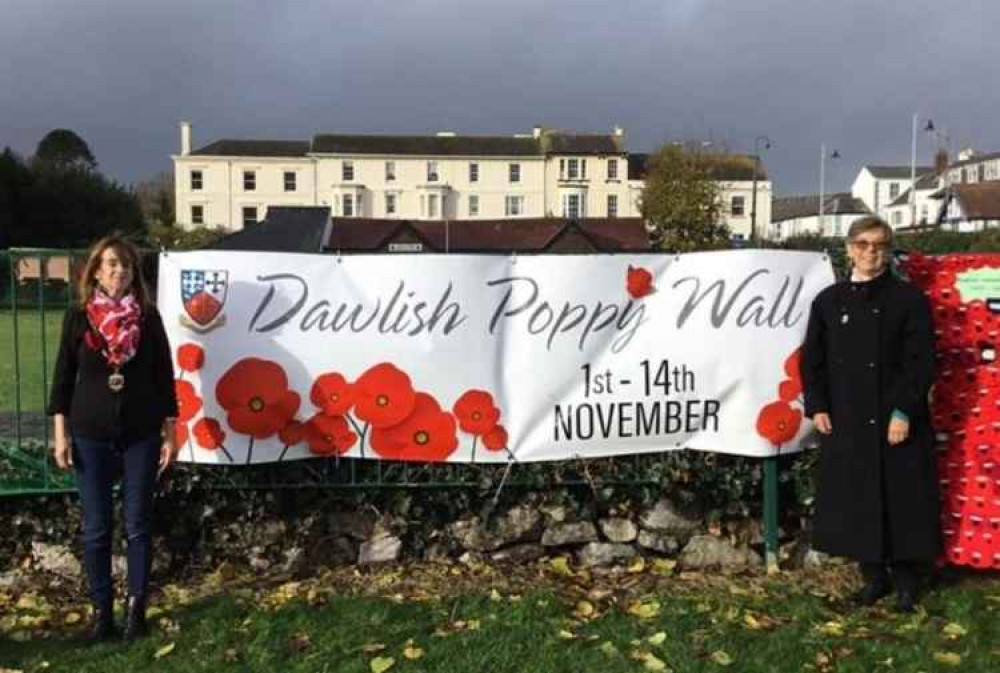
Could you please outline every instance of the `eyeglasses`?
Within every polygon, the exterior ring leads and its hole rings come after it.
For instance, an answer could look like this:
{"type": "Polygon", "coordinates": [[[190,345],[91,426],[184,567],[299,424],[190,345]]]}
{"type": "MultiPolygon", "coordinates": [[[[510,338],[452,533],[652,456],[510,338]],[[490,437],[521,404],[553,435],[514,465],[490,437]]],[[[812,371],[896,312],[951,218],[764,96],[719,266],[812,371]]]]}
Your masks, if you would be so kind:
{"type": "Polygon", "coordinates": [[[871,250],[875,252],[881,252],[883,253],[887,251],[889,247],[889,243],[885,241],[880,241],[876,242],[861,240],[854,240],[849,243],[858,250],[864,252],[871,250]]]}

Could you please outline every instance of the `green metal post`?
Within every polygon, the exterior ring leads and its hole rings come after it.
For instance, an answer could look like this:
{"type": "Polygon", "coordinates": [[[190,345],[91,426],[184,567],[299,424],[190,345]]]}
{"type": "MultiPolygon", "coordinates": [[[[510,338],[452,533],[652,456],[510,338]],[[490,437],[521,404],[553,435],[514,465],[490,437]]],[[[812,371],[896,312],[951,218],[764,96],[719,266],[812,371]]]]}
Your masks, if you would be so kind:
{"type": "Polygon", "coordinates": [[[764,459],[764,493],[763,506],[765,537],[765,557],[767,570],[777,569],[778,565],[778,471],[777,458],[772,456],[764,459]]]}
{"type": "Polygon", "coordinates": [[[16,450],[20,451],[22,447],[21,404],[20,392],[21,388],[19,338],[17,288],[18,290],[16,268],[17,260],[15,254],[9,251],[8,255],[10,270],[12,322],[14,380],[14,393],[15,415],[14,422],[16,450]]]}
{"type": "MultiPolygon", "coordinates": [[[[38,292],[39,302],[40,335],[41,347],[41,356],[42,398],[41,402],[43,411],[47,406],[47,395],[48,387],[46,321],[45,308],[45,284],[49,257],[43,253],[38,256],[39,266],[39,288],[38,292]]],[[[42,425],[43,433],[43,456],[47,455],[49,448],[49,436],[48,423],[43,421],[42,425]]],[[[45,486],[49,486],[50,481],[50,462],[46,459],[43,463],[43,478],[45,486]]]]}

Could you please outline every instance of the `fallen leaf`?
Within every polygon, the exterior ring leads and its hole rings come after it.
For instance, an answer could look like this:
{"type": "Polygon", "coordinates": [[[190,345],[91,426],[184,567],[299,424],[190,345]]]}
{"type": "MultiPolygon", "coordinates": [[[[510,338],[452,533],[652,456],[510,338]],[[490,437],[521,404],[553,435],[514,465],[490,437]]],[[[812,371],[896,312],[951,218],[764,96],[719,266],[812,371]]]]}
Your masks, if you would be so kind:
{"type": "Polygon", "coordinates": [[[570,631],[564,630],[560,630],[557,634],[558,638],[565,640],[571,640],[576,639],[576,635],[570,631]]]}
{"type": "Polygon", "coordinates": [[[662,575],[668,575],[673,572],[677,565],[677,561],[673,559],[656,559],[653,563],[653,571],[662,575]]]}
{"type": "Polygon", "coordinates": [[[647,642],[655,646],[660,646],[665,642],[666,638],[666,633],[661,631],[647,638],[647,642]]]}
{"type": "Polygon", "coordinates": [[[307,633],[301,632],[294,635],[289,639],[288,644],[289,648],[294,652],[300,652],[310,647],[311,643],[310,637],[307,633]]]}
{"type": "Polygon", "coordinates": [[[163,658],[167,656],[173,652],[176,646],[176,642],[172,642],[160,648],[155,652],[153,656],[154,660],[158,660],[163,658]]]}
{"type": "Polygon", "coordinates": [[[490,599],[493,601],[498,601],[502,600],[501,594],[494,587],[491,591],[490,595],[490,599]]]}
{"type": "Polygon", "coordinates": [[[629,562],[627,568],[627,572],[635,574],[640,573],[644,571],[646,566],[646,562],[644,558],[638,557],[629,562]]]}
{"type": "Polygon", "coordinates": [[[586,619],[594,615],[595,611],[593,604],[585,600],[581,600],[576,604],[574,614],[579,619],[586,619]]]}
{"type": "Polygon", "coordinates": [[[942,632],[948,639],[953,640],[957,639],[967,634],[967,629],[957,623],[952,622],[946,625],[942,630],[942,632]]]}
{"type": "Polygon", "coordinates": [[[724,666],[728,666],[732,664],[733,660],[730,655],[726,652],[722,650],[717,650],[710,655],[710,659],[714,662],[720,665],[724,666]]]}
{"type": "Polygon", "coordinates": [[[629,613],[641,619],[650,619],[660,615],[660,604],[657,600],[652,600],[647,602],[635,601],[628,609],[629,613]]]}
{"type": "Polygon", "coordinates": [[[362,651],[367,654],[372,654],[380,652],[386,650],[386,645],[382,643],[373,642],[369,642],[362,646],[362,651]]]}
{"type": "Polygon", "coordinates": [[[231,663],[238,661],[239,657],[238,651],[234,648],[230,648],[225,651],[223,657],[224,661],[231,663]]]}
{"type": "Polygon", "coordinates": [[[64,624],[68,625],[72,625],[77,623],[81,621],[83,617],[77,612],[74,611],[67,614],[64,618],[64,624]]]}
{"type": "Polygon", "coordinates": [[[412,661],[421,659],[425,653],[423,649],[414,645],[408,645],[403,649],[403,654],[406,659],[412,661]]]}
{"type": "Polygon", "coordinates": [[[568,558],[564,556],[560,556],[550,560],[550,567],[558,574],[564,576],[572,576],[576,573],[570,568],[568,558]]]}
{"type": "Polygon", "coordinates": [[[935,652],[933,656],[934,660],[942,665],[953,666],[961,666],[962,658],[960,654],[949,652],[935,652]]]}
{"type": "Polygon", "coordinates": [[[371,673],[383,673],[391,668],[395,663],[395,659],[388,657],[377,657],[371,661],[370,666],[371,673]]]}
{"type": "Polygon", "coordinates": [[[651,653],[647,653],[646,657],[643,660],[643,665],[646,670],[664,672],[668,670],[666,663],[651,653]]]}
{"type": "Polygon", "coordinates": [[[843,623],[836,621],[830,621],[821,625],[817,625],[814,629],[821,634],[831,636],[844,636],[844,627],[843,623]]]}
{"type": "Polygon", "coordinates": [[[608,657],[616,656],[620,655],[619,649],[610,641],[604,641],[598,648],[598,650],[608,657]]]}

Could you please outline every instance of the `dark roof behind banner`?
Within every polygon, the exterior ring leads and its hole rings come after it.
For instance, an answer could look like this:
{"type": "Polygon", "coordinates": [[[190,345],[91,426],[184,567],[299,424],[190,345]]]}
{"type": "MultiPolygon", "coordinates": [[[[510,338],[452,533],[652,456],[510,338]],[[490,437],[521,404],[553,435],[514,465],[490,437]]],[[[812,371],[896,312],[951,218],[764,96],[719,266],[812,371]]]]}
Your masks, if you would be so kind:
{"type": "Polygon", "coordinates": [[[322,252],[330,235],[331,222],[329,206],[270,206],[264,220],[227,236],[207,246],[206,249],[315,253],[322,252]]]}

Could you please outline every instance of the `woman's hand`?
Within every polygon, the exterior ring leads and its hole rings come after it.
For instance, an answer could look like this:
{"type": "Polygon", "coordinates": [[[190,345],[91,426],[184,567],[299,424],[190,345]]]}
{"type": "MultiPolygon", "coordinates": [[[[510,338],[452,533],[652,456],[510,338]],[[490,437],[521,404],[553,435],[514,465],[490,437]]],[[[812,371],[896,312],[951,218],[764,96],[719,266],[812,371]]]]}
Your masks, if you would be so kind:
{"type": "Polygon", "coordinates": [[[73,466],[72,448],[72,442],[66,431],[66,426],[65,415],[61,414],[54,414],[54,448],[53,453],[55,461],[60,469],[71,469],[73,466]]]}
{"type": "Polygon", "coordinates": [[[888,429],[888,440],[889,444],[894,445],[899,444],[907,439],[909,428],[909,422],[898,418],[891,418],[888,429]]]}
{"type": "Polygon", "coordinates": [[[829,413],[819,412],[813,415],[813,422],[816,430],[822,434],[827,435],[832,434],[832,423],[829,413]]]}
{"type": "Polygon", "coordinates": [[[161,446],[158,464],[158,476],[167,470],[174,461],[178,452],[178,448],[176,444],[175,423],[173,419],[169,419],[164,422],[163,431],[163,442],[161,446]]]}

